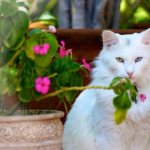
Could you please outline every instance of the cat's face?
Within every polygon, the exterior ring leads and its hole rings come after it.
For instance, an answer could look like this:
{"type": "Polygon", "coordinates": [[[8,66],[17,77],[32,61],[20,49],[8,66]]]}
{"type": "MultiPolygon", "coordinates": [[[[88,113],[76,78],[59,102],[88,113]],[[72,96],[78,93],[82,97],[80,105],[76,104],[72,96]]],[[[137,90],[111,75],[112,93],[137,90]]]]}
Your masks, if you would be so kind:
{"type": "Polygon", "coordinates": [[[104,46],[101,58],[105,66],[109,71],[110,74],[114,77],[124,77],[128,78],[134,82],[136,83],[143,78],[144,80],[150,79],[150,30],[147,30],[147,33],[146,31],[138,34],[127,35],[123,35],[115,34],[112,32],[108,31],[104,31],[103,34],[103,42],[104,46]]]}

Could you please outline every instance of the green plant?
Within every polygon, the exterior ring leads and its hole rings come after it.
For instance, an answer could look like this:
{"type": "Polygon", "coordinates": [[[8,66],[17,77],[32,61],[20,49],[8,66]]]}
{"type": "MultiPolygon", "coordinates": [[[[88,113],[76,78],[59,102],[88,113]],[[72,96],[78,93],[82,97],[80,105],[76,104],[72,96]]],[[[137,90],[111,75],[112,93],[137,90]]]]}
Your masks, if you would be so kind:
{"type": "MultiPolygon", "coordinates": [[[[65,47],[65,42],[63,41],[58,42],[58,41],[54,34],[50,33],[48,29],[44,31],[40,29],[29,30],[29,18],[28,14],[24,9],[24,3],[18,3],[14,0],[1,0],[0,9],[0,46],[0,84],[0,95],[6,95],[4,94],[12,95],[16,94],[20,102],[27,104],[34,100],[35,101],[42,99],[49,92],[51,93],[59,89],[64,87],[81,86],[83,85],[83,81],[80,70],[85,70],[83,63],[82,65],[75,61],[75,60],[72,56],[72,49],[66,50],[65,47]]],[[[59,101],[65,104],[65,102],[70,104],[78,93],[75,91],[65,92],[58,94],[59,101]]],[[[51,31],[55,32],[55,28],[51,27],[51,31]]],[[[84,64],[86,63],[84,60],[84,64]]]]}
{"type": "MultiPolygon", "coordinates": [[[[65,41],[58,42],[54,34],[51,33],[44,30],[38,29],[28,30],[29,22],[29,18],[27,12],[21,10],[19,7],[25,5],[22,3],[18,3],[14,0],[1,0],[0,7],[0,50],[0,93],[1,97],[6,94],[10,95],[14,95],[16,94],[19,101],[24,104],[28,104],[32,101],[38,101],[43,99],[49,97],[57,96],[60,103],[63,103],[67,111],[66,102],[71,104],[77,95],[77,91],[80,91],[86,89],[92,89],[94,88],[99,89],[114,90],[116,96],[113,101],[113,103],[116,109],[114,116],[115,120],[117,124],[121,123],[125,118],[128,110],[131,106],[133,100],[134,102],[136,98],[136,92],[135,88],[128,79],[116,78],[113,80],[109,87],[99,86],[83,86],[83,80],[80,71],[86,69],[90,71],[91,69],[88,63],[87,65],[85,58],[82,60],[83,64],[80,64],[73,59],[71,49],[67,50],[65,48],[65,41]]],[[[55,29],[56,28],[51,27],[54,33],[55,29]]],[[[15,110],[15,106],[12,110],[15,110]]]]}

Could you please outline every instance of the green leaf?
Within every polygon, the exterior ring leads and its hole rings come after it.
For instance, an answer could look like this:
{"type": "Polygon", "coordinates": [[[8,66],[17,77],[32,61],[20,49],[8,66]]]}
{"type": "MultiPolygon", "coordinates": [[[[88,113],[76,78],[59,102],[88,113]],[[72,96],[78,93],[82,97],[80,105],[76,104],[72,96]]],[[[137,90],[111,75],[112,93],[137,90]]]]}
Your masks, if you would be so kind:
{"type": "Polygon", "coordinates": [[[3,48],[0,52],[0,65],[3,65],[7,63],[12,57],[13,56],[13,52],[5,48],[3,48]]]}
{"type": "Polygon", "coordinates": [[[130,96],[132,101],[136,101],[137,93],[134,89],[131,89],[130,92],[130,96]]]}
{"type": "Polygon", "coordinates": [[[30,76],[25,76],[25,77],[22,82],[22,86],[26,89],[30,89],[30,88],[34,87],[34,83],[32,77],[30,76]]]}
{"type": "Polygon", "coordinates": [[[126,118],[127,110],[121,109],[117,109],[114,113],[114,119],[117,125],[121,124],[125,119],[126,118]]]}
{"type": "Polygon", "coordinates": [[[64,94],[66,99],[69,104],[73,104],[72,103],[75,99],[77,92],[78,91],[72,91],[68,92],[65,92],[64,94]]]}
{"type": "Polygon", "coordinates": [[[0,13],[4,15],[3,16],[7,17],[12,15],[16,13],[18,11],[17,6],[16,4],[15,6],[15,3],[8,2],[7,0],[4,1],[4,0],[1,1],[0,9],[0,13]]]}
{"type": "Polygon", "coordinates": [[[20,101],[24,103],[29,103],[32,99],[32,92],[28,90],[25,90],[25,89],[21,91],[18,95],[20,101]]]}
{"type": "Polygon", "coordinates": [[[5,91],[6,93],[7,91],[7,86],[8,88],[7,83],[7,78],[5,77],[4,70],[6,68],[3,67],[1,68],[0,69],[0,95],[3,95],[5,91]]]}
{"type": "Polygon", "coordinates": [[[15,94],[17,87],[18,83],[19,84],[17,79],[13,79],[13,83],[12,81],[8,86],[8,93],[7,91],[8,95],[10,95],[11,96],[15,94]]]}
{"type": "Polygon", "coordinates": [[[22,34],[26,33],[27,29],[28,31],[29,23],[29,19],[28,14],[22,11],[19,11],[13,15],[10,19],[13,27],[16,31],[17,30],[18,33],[22,34]]]}
{"type": "Polygon", "coordinates": [[[28,36],[33,37],[38,35],[39,34],[43,33],[43,31],[41,29],[37,28],[33,29],[28,33],[28,36]]]}
{"type": "Polygon", "coordinates": [[[9,18],[2,18],[0,21],[0,36],[3,40],[3,41],[12,35],[13,29],[11,24],[9,18]]]}
{"type": "Polygon", "coordinates": [[[56,58],[55,62],[51,65],[50,70],[52,70],[53,74],[55,72],[60,73],[64,71],[75,72],[79,70],[80,70],[80,65],[72,60],[70,57],[65,57],[61,58],[57,57],[56,58]]]}
{"type": "Polygon", "coordinates": [[[117,77],[115,78],[114,78],[110,84],[110,87],[114,87],[118,85],[120,82],[120,80],[123,78],[117,77]]]}
{"type": "Polygon", "coordinates": [[[122,93],[121,89],[117,87],[113,87],[113,90],[116,95],[120,95],[122,93]]]}
{"type": "Polygon", "coordinates": [[[67,86],[71,83],[70,82],[71,79],[72,73],[68,71],[64,71],[66,72],[63,72],[59,74],[58,75],[56,80],[57,84],[58,85],[60,86],[58,87],[67,86]]]}
{"type": "Polygon", "coordinates": [[[78,73],[77,72],[72,74],[71,75],[71,79],[70,86],[82,86],[83,85],[83,81],[82,76],[78,73]]]}
{"type": "Polygon", "coordinates": [[[39,67],[41,67],[46,68],[52,60],[52,59],[55,55],[57,51],[58,45],[58,43],[54,35],[49,34],[46,36],[45,34],[43,38],[44,43],[48,43],[50,44],[50,48],[47,54],[45,55],[36,55],[35,60],[36,65],[39,67]]]}
{"type": "Polygon", "coordinates": [[[18,31],[13,29],[11,34],[8,38],[3,41],[4,42],[4,46],[9,49],[11,50],[12,49],[17,49],[21,47],[21,46],[24,42],[25,38],[23,34],[20,34],[17,32],[18,31]]]}
{"type": "Polygon", "coordinates": [[[80,64],[79,64],[76,62],[71,61],[73,62],[68,64],[71,64],[69,65],[70,67],[70,71],[75,72],[79,70],[80,68],[80,64]]]}
{"type": "Polygon", "coordinates": [[[25,50],[27,57],[33,60],[35,60],[35,54],[33,50],[33,47],[36,45],[38,45],[37,41],[32,38],[31,38],[27,40],[26,40],[24,44],[25,50]]]}
{"type": "Polygon", "coordinates": [[[32,94],[35,99],[34,99],[36,102],[36,98],[42,95],[40,94],[42,93],[39,93],[34,90],[33,89],[32,94]]]}
{"type": "Polygon", "coordinates": [[[127,92],[122,93],[121,95],[117,96],[113,99],[113,102],[114,106],[118,109],[122,109],[126,110],[130,108],[131,106],[131,102],[129,96],[127,92]]]}
{"type": "Polygon", "coordinates": [[[18,70],[14,67],[2,66],[4,67],[1,67],[0,72],[0,76],[1,76],[0,81],[1,85],[0,88],[0,93],[4,94],[7,93],[10,95],[12,95],[17,91],[18,87],[20,84],[20,78],[18,72],[18,70]]]}

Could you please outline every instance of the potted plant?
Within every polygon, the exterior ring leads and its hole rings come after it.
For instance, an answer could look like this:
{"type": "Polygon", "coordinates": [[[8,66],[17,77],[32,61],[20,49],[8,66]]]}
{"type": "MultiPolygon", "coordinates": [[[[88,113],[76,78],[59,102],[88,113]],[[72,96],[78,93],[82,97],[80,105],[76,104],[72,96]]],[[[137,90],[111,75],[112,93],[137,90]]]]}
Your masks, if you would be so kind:
{"type": "Polygon", "coordinates": [[[127,111],[131,106],[131,102],[135,101],[136,93],[135,87],[130,82],[128,79],[115,78],[112,82],[109,87],[97,86],[83,86],[83,80],[81,74],[81,70],[86,72],[86,70],[91,71],[90,65],[83,59],[81,64],[75,61],[70,48],[66,50],[64,41],[58,41],[55,35],[56,29],[52,26],[45,30],[37,29],[29,30],[29,18],[23,2],[16,2],[16,0],[1,0],[0,3],[0,84],[1,111],[0,122],[0,149],[3,150],[38,150],[36,149],[45,150],[51,149],[56,150],[61,150],[61,138],[63,130],[63,126],[60,119],[64,114],[62,112],[54,110],[30,110],[30,103],[33,101],[39,101],[46,98],[57,96],[58,103],[63,103],[67,110],[66,102],[71,104],[77,95],[77,90],[81,90],[93,88],[98,88],[112,90],[116,93],[116,98],[112,101],[116,109],[114,115],[115,122],[119,124],[125,119],[127,111]],[[7,96],[15,96],[15,103],[8,111],[3,107],[7,96]],[[15,111],[19,109],[21,111],[15,111]]]}
{"type": "MultiPolygon", "coordinates": [[[[0,145],[0,149],[7,150],[9,149],[14,150],[21,149],[25,150],[50,149],[61,150],[61,138],[63,130],[63,126],[60,119],[65,114],[60,111],[53,110],[34,111],[29,109],[29,105],[31,101],[38,101],[48,97],[57,95],[60,103],[62,102],[66,107],[65,101],[71,104],[77,93],[69,90],[67,92],[65,87],[80,86],[82,85],[82,77],[79,70],[83,69],[83,66],[76,62],[72,55],[72,49],[66,50],[64,41],[58,41],[53,33],[49,32],[55,32],[55,28],[51,26],[49,30],[45,31],[38,29],[29,30],[29,17],[26,11],[24,3],[20,2],[17,3],[16,0],[2,0],[0,3],[0,78],[0,90],[1,104],[2,108],[0,114],[0,130],[1,136],[0,145]],[[6,99],[10,96],[15,96],[15,103],[8,111],[3,107],[6,99]],[[22,106],[25,109],[20,110],[22,106]],[[21,111],[16,111],[18,109],[21,111]]],[[[89,68],[84,60],[85,67],[89,68]]]]}

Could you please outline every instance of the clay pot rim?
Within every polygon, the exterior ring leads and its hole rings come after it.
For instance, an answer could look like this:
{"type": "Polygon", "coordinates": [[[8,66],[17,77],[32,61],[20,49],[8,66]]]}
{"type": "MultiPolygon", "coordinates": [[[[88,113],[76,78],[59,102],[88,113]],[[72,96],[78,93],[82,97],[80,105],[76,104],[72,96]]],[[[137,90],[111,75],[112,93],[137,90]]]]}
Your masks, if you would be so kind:
{"type": "MultiPolygon", "coordinates": [[[[64,112],[62,111],[55,110],[51,110],[51,112],[46,114],[42,114],[28,115],[21,115],[5,116],[0,116],[0,121],[1,123],[3,122],[7,122],[5,123],[10,122],[26,122],[31,121],[35,122],[33,121],[46,120],[53,120],[61,118],[64,116],[64,112]]],[[[44,110],[42,111],[46,111],[48,110],[44,110]]]]}

